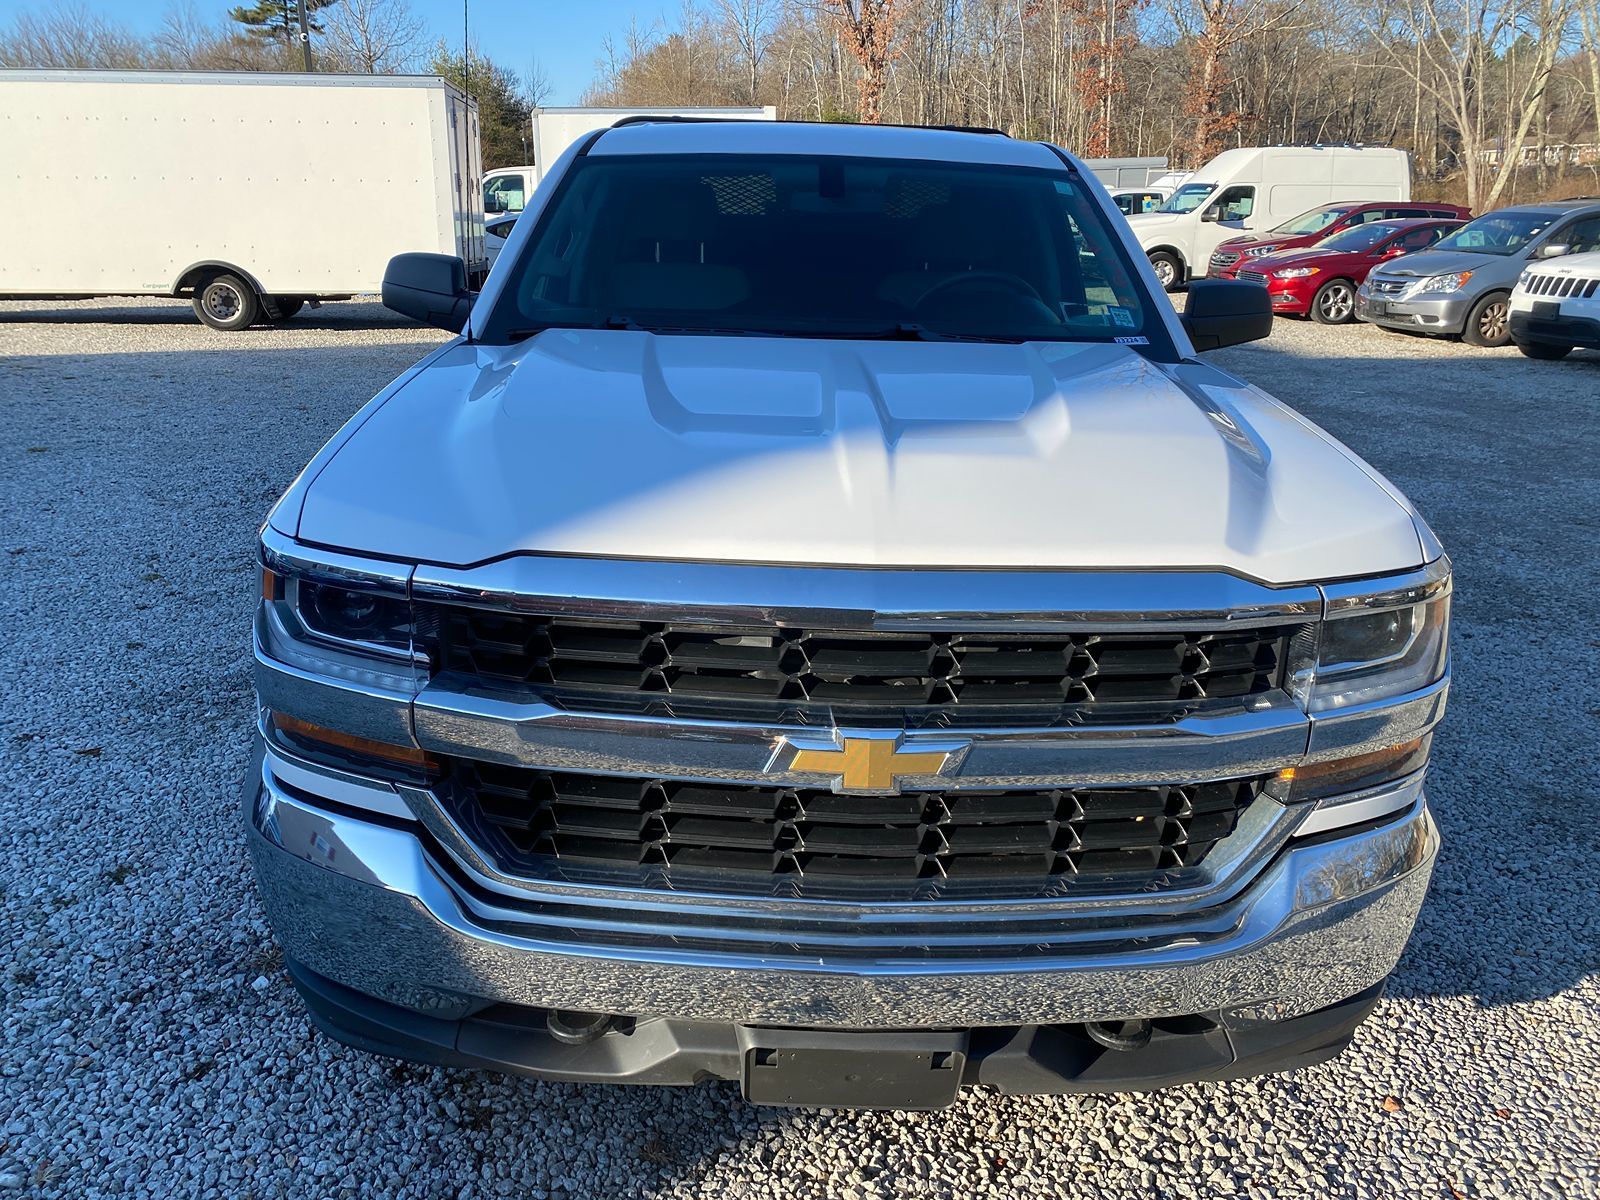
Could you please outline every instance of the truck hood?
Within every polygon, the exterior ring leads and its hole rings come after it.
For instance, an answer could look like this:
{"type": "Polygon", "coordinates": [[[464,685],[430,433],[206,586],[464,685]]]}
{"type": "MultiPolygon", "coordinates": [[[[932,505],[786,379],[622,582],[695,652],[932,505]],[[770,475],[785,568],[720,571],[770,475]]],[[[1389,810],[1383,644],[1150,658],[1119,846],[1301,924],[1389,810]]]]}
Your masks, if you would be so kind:
{"type": "Polygon", "coordinates": [[[552,330],[510,348],[463,344],[447,348],[358,417],[306,473],[297,529],[290,492],[273,521],[301,540],[359,553],[461,566],[520,552],[655,559],[885,566],[1045,568],[1224,568],[1268,582],[1294,582],[1406,569],[1421,562],[1420,539],[1404,499],[1332,439],[1266,395],[1206,365],[1162,367],[1118,345],[865,342],[552,330]]]}
{"type": "Polygon", "coordinates": [[[1131,214],[1126,219],[1132,228],[1141,245],[1147,244],[1150,240],[1164,236],[1167,232],[1180,225],[1188,225],[1192,214],[1156,213],[1131,214]]]}

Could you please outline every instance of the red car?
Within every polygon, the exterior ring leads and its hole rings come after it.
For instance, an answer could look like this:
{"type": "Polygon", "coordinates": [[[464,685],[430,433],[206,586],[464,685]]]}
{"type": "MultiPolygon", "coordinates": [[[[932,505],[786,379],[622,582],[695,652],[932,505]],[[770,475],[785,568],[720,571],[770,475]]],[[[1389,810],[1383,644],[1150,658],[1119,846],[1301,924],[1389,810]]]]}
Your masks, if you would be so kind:
{"type": "Polygon", "coordinates": [[[1308,211],[1265,233],[1230,239],[1219,246],[1210,259],[1208,273],[1212,277],[1235,278],[1241,267],[1253,267],[1253,259],[1295,248],[1308,246],[1348,228],[1375,221],[1411,218],[1471,219],[1470,208],[1442,203],[1388,201],[1384,202],[1355,202],[1335,204],[1308,211]]]}
{"type": "Polygon", "coordinates": [[[1261,283],[1268,288],[1274,314],[1310,316],[1321,324],[1337,324],[1351,321],[1355,314],[1356,290],[1373,267],[1402,255],[1427,248],[1462,225],[1463,220],[1412,219],[1408,220],[1384,220],[1347,227],[1310,247],[1250,260],[1236,276],[1241,281],[1261,283]]]}

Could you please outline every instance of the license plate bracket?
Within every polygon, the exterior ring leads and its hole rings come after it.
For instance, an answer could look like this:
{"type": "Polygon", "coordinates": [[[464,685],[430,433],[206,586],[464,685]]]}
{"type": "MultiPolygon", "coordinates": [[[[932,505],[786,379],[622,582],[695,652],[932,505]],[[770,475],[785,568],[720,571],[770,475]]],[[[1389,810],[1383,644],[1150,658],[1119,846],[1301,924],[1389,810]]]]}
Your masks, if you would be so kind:
{"type": "Polygon", "coordinates": [[[789,1106],[900,1109],[937,1109],[953,1104],[964,1072],[968,1045],[968,1033],[929,1031],[880,1033],[872,1031],[829,1031],[743,1027],[740,1032],[744,1096],[750,1103],[789,1106]]]}
{"type": "Polygon", "coordinates": [[[1373,300],[1368,301],[1368,309],[1369,315],[1376,316],[1386,315],[1388,307],[1387,303],[1383,301],[1373,300]]]}
{"type": "Polygon", "coordinates": [[[1536,318],[1552,320],[1560,318],[1560,303],[1555,301],[1534,301],[1531,306],[1531,315],[1536,318]]]}

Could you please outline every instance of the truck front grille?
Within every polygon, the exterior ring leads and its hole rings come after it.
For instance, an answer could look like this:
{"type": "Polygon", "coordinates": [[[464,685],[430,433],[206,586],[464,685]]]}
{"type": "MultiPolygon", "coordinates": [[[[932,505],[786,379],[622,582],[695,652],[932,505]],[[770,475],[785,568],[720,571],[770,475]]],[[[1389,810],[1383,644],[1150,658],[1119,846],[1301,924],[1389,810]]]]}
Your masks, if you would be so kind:
{"type": "Polygon", "coordinates": [[[1168,873],[1195,866],[1235,827],[1239,814],[1260,792],[1264,779],[1143,787],[966,792],[949,790],[863,796],[761,785],[730,785],[550,772],[455,759],[438,792],[471,840],[509,876],[665,890],[703,890],[749,895],[863,896],[884,900],[925,900],[980,884],[983,896],[1059,895],[1081,880],[1114,890],[1149,891],[1168,873]]]}
{"type": "Polygon", "coordinates": [[[923,725],[931,712],[947,714],[950,723],[1062,711],[1127,713],[1142,707],[1141,719],[1157,720],[1217,701],[1230,703],[1281,686],[1289,628],[1133,633],[888,632],[781,627],[732,627],[526,615],[459,607],[438,609],[437,659],[439,670],[493,687],[532,689],[552,703],[580,710],[758,718],[805,723],[808,708],[838,721],[923,725]]]}

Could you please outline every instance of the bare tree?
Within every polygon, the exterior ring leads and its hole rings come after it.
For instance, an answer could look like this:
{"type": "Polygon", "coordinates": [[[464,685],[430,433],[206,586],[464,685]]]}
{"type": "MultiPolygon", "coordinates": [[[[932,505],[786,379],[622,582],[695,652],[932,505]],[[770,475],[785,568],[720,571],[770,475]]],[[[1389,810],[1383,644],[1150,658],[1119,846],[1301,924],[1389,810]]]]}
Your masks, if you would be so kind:
{"type": "Polygon", "coordinates": [[[411,8],[407,0],[343,0],[329,8],[325,19],[323,53],[335,69],[354,73],[375,74],[403,73],[416,67],[426,44],[424,24],[411,8]]]}
{"type": "Polygon", "coordinates": [[[1452,122],[1460,149],[1458,164],[1464,178],[1467,203],[1475,209],[1494,206],[1513,180],[1535,122],[1545,110],[1547,91],[1577,0],[1399,0],[1381,15],[1372,30],[1392,69],[1413,79],[1415,85],[1436,99],[1452,122]],[[1493,92],[1493,73],[1501,46],[1512,52],[1521,44],[1522,54],[1505,53],[1499,97],[1493,92]],[[1489,124],[1498,116],[1504,119],[1503,133],[1496,139],[1489,124]]]}
{"type": "Polygon", "coordinates": [[[1230,61],[1238,47],[1287,23],[1301,7],[1304,0],[1193,0],[1193,14],[1178,6],[1172,11],[1181,28],[1192,33],[1193,44],[1185,111],[1195,121],[1188,145],[1188,158],[1196,168],[1219,152],[1227,135],[1247,116],[1242,110],[1226,105],[1225,96],[1239,82],[1230,70],[1230,61]]]}
{"type": "Polygon", "coordinates": [[[761,65],[768,51],[772,33],[772,24],[777,11],[777,0],[717,0],[723,25],[734,42],[743,66],[746,86],[744,102],[753,105],[757,103],[761,65]]]}
{"type": "Polygon", "coordinates": [[[148,55],[145,46],[126,29],[78,4],[56,4],[37,14],[26,11],[17,16],[11,28],[0,35],[0,67],[31,68],[132,68],[146,65],[148,55]]]}

